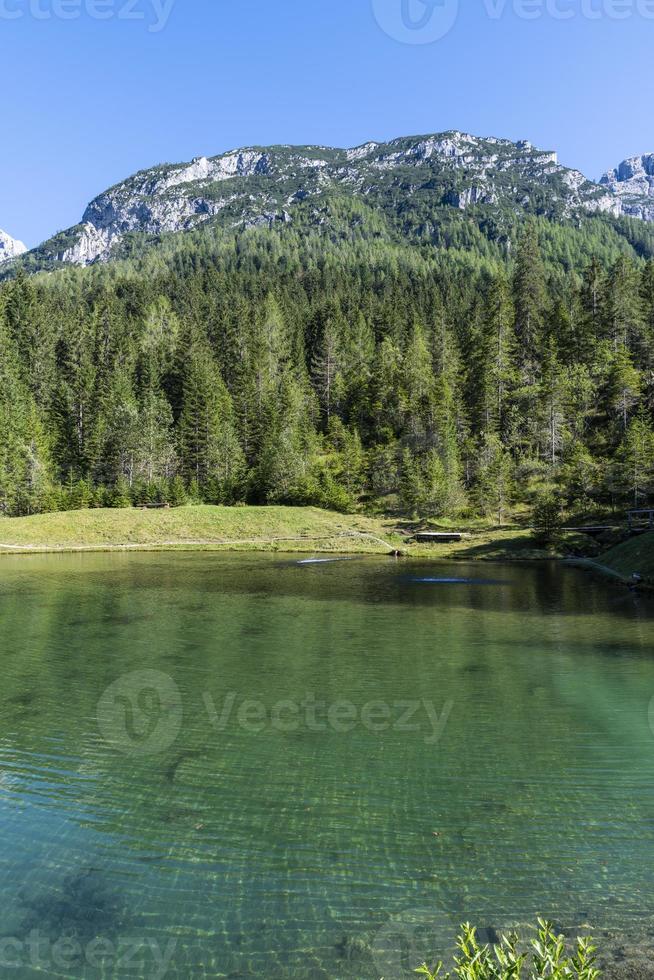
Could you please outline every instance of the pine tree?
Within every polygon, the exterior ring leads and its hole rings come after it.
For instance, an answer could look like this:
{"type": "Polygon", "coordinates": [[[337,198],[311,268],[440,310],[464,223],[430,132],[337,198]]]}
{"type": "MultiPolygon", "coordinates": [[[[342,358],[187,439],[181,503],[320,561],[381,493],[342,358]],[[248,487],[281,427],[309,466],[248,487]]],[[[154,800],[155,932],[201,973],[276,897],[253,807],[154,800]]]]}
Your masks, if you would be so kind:
{"type": "Polygon", "coordinates": [[[648,372],[654,372],[654,259],[650,259],[643,270],[641,290],[643,319],[643,350],[645,365],[648,372]]]}
{"type": "Polygon", "coordinates": [[[421,494],[417,505],[421,513],[434,517],[447,516],[450,512],[452,504],[452,497],[448,474],[438,451],[432,448],[425,456],[419,486],[421,494]]]}
{"type": "Polygon", "coordinates": [[[344,346],[344,361],[343,372],[345,387],[346,410],[350,419],[360,428],[365,424],[369,411],[369,391],[372,374],[372,368],[375,351],[375,338],[369,323],[362,311],[359,310],[353,318],[345,333],[344,346]]]}
{"type": "Polygon", "coordinates": [[[400,491],[400,501],[405,512],[410,516],[417,516],[421,509],[425,498],[425,489],[420,468],[414,456],[409,448],[405,448],[402,455],[400,491]]]}
{"type": "Polygon", "coordinates": [[[140,342],[143,362],[143,369],[151,383],[158,383],[172,371],[180,333],[180,325],[178,317],[172,308],[170,301],[167,297],[159,296],[146,310],[140,342]]]}
{"type": "Polygon", "coordinates": [[[328,434],[329,442],[336,452],[334,468],[337,481],[344,487],[352,500],[356,500],[363,490],[365,484],[366,462],[366,456],[358,430],[347,429],[339,418],[335,417],[331,421],[328,434]]]}
{"type": "Polygon", "coordinates": [[[558,465],[562,449],[565,431],[564,398],[564,390],[562,380],[562,366],[559,360],[557,346],[554,338],[549,338],[543,357],[541,386],[542,426],[546,459],[552,471],[558,465]]]}
{"type": "Polygon", "coordinates": [[[623,256],[616,261],[611,270],[607,286],[606,315],[608,331],[616,351],[620,347],[630,350],[636,349],[643,339],[643,306],[640,275],[634,263],[623,256]]]}
{"type": "Polygon", "coordinates": [[[424,326],[420,321],[414,320],[403,357],[401,374],[403,413],[405,417],[405,431],[414,445],[428,446],[433,435],[435,420],[435,381],[432,368],[432,360],[424,326]]]}
{"type": "Polygon", "coordinates": [[[400,403],[402,355],[396,344],[386,336],[377,347],[370,387],[371,393],[370,419],[373,430],[373,438],[380,443],[392,441],[400,432],[402,415],[400,403]]]}
{"type": "Polygon", "coordinates": [[[514,276],[514,296],[516,319],[515,328],[519,346],[519,354],[521,363],[527,371],[536,362],[543,330],[547,303],[545,287],[545,277],[537,231],[535,223],[528,223],[519,243],[514,276]]]}
{"type": "Polygon", "coordinates": [[[124,481],[131,489],[136,478],[139,446],[142,436],[140,425],[138,404],[135,396],[131,371],[125,366],[115,370],[107,385],[107,390],[100,404],[100,419],[94,437],[94,447],[93,456],[96,461],[93,472],[95,481],[110,487],[115,486],[118,481],[124,481]]]}
{"type": "Polygon", "coordinates": [[[631,411],[637,402],[641,388],[641,379],[640,374],[633,364],[632,359],[627,349],[623,346],[619,346],[613,358],[608,379],[608,390],[611,407],[619,413],[620,426],[624,433],[627,429],[631,411]]]}
{"type": "Polygon", "coordinates": [[[0,511],[9,516],[34,513],[41,509],[50,489],[52,472],[49,444],[37,408],[31,395],[20,376],[19,358],[12,338],[4,321],[0,316],[0,434],[0,511]]]}
{"type": "Polygon", "coordinates": [[[99,375],[94,356],[94,338],[88,322],[82,317],[81,322],[67,329],[59,344],[58,369],[58,381],[53,394],[53,416],[55,420],[57,440],[57,454],[61,471],[67,474],[71,468],[77,475],[87,474],[93,463],[93,443],[99,407],[99,375]]]}
{"type": "Polygon", "coordinates": [[[502,432],[504,427],[507,404],[516,383],[515,363],[516,359],[516,341],[514,331],[514,315],[508,285],[504,277],[500,276],[492,284],[484,306],[481,312],[482,324],[478,350],[472,360],[474,367],[470,380],[473,400],[477,406],[479,423],[486,432],[502,432]]]}
{"type": "Polygon", "coordinates": [[[460,359],[456,342],[449,331],[442,330],[437,358],[438,370],[434,387],[434,427],[435,443],[445,475],[447,490],[447,499],[444,504],[444,513],[455,515],[464,504],[464,495],[461,480],[461,465],[460,442],[466,428],[466,423],[460,398],[460,359]]]}
{"type": "Polygon", "coordinates": [[[504,522],[513,497],[513,476],[514,466],[511,457],[496,434],[488,433],[484,438],[479,452],[473,496],[477,509],[487,517],[494,516],[501,527],[504,522]]]}
{"type": "Polygon", "coordinates": [[[174,443],[173,418],[171,407],[163,393],[150,384],[142,395],[139,407],[138,436],[136,450],[136,475],[150,483],[159,479],[171,480],[177,468],[177,460],[174,443]]]}
{"type": "Polygon", "coordinates": [[[589,360],[593,345],[602,335],[606,301],[606,275],[597,258],[594,255],[584,274],[581,292],[582,315],[578,348],[576,354],[579,359],[589,360]]]}
{"type": "Polygon", "coordinates": [[[616,468],[618,484],[625,496],[629,495],[635,508],[647,501],[654,492],[654,431],[642,408],[631,421],[617,453],[616,468]]]}
{"type": "Polygon", "coordinates": [[[341,344],[340,332],[333,320],[329,320],[325,326],[318,351],[313,360],[312,371],[315,387],[319,397],[324,416],[326,426],[329,427],[332,413],[339,410],[345,394],[345,384],[342,371],[344,356],[341,344]]]}
{"type": "Polygon", "coordinates": [[[199,487],[210,495],[214,502],[231,502],[242,494],[245,475],[245,461],[236,433],[232,401],[210,353],[198,348],[190,353],[183,388],[183,404],[179,424],[179,441],[184,473],[189,482],[195,480],[199,487]]]}
{"type": "Polygon", "coordinates": [[[265,419],[264,433],[260,455],[252,482],[258,502],[286,504],[311,503],[311,494],[308,490],[311,479],[311,463],[315,454],[317,442],[315,433],[307,418],[306,404],[307,394],[295,379],[288,374],[283,382],[278,403],[270,403],[265,419]]]}

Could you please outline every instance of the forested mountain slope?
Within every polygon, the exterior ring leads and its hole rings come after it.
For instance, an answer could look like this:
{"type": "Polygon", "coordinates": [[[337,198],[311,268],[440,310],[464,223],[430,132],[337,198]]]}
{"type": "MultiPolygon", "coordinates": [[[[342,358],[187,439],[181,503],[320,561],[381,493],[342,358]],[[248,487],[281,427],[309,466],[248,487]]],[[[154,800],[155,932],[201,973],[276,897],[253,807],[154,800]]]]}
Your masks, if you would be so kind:
{"type": "Polygon", "coordinates": [[[474,214],[456,212],[456,222],[441,221],[426,241],[405,234],[365,197],[334,197],[325,203],[327,222],[315,224],[311,202],[299,202],[294,221],[240,232],[211,224],[143,250],[137,241],[124,261],[28,277],[22,273],[0,287],[0,492],[3,513],[18,514],[55,508],[191,497],[212,502],[314,503],[342,509],[359,506],[451,517],[468,512],[502,520],[553,493],[560,505],[579,513],[644,501],[652,492],[654,457],[654,271],[649,224],[599,215],[583,221],[512,217],[499,237],[487,233],[474,214]]]}
{"type": "Polygon", "coordinates": [[[433,135],[401,138],[385,143],[373,142],[348,150],[317,146],[250,147],[211,158],[200,157],[187,164],[165,164],[143,171],[107,190],[89,204],[79,224],[42,244],[20,264],[29,270],[50,269],[62,264],[85,265],[125,255],[158,244],[161,238],[209,226],[237,231],[258,227],[272,228],[280,224],[336,233],[340,223],[334,219],[340,201],[375,216],[377,234],[401,242],[441,247],[459,243],[468,245],[473,234],[511,252],[513,226],[529,215],[582,226],[591,215],[604,215],[606,234],[616,243],[625,241],[652,249],[653,229],[643,230],[642,222],[621,220],[624,215],[650,221],[654,216],[649,177],[651,156],[626,161],[596,184],[574,170],[559,165],[555,152],[539,150],[528,143],[449,132],[433,135]]]}

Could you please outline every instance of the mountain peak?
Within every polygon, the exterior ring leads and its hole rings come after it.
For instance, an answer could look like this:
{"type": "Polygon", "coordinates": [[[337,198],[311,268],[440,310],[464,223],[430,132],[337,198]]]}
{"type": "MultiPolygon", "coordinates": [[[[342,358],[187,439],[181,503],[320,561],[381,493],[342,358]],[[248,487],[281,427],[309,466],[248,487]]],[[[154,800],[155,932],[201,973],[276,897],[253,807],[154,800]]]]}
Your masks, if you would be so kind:
{"type": "Polygon", "coordinates": [[[623,213],[648,221],[654,221],[654,153],[647,153],[625,159],[613,170],[609,171],[602,176],[600,183],[610,189],[621,201],[623,213]]]}
{"type": "Polygon", "coordinates": [[[0,264],[8,261],[26,252],[28,248],[20,241],[15,239],[0,229],[0,264]]]}
{"type": "Polygon", "coordinates": [[[559,164],[557,152],[537,148],[527,140],[481,137],[455,130],[445,132],[401,137],[387,141],[371,141],[350,149],[315,146],[250,146],[213,156],[198,156],[186,163],[167,163],[139,172],[99,195],[86,208],[80,224],[48,241],[34,253],[36,267],[44,268],[63,262],[84,265],[118,256],[132,234],[155,239],[162,235],[193,230],[209,222],[235,230],[292,223],[301,212],[303,222],[326,223],[330,198],[351,196],[379,213],[402,234],[429,235],[447,212],[474,209],[495,220],[511,220],[532,213],[557,221],[601,212],[617,217],[624,213],[654,221],[654,155],[628,161],[598,184],[559,164]],[[407,207],[420,212],[419,226],[409,230],[405,218],[407,207]]]}

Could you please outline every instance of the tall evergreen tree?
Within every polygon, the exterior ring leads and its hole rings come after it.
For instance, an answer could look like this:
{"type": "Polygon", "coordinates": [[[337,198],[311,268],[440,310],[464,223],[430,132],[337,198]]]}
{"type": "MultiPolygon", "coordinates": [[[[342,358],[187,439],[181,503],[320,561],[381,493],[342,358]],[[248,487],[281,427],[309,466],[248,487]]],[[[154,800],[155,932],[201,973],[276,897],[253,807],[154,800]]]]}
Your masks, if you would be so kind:
{"type": "Polygon", "coordinates": [[[232,401],[210,353],[202,349],[195,349],[190,354],[184,379],[182,410],[179,423],[179,441],[183,471],[188,481],[195,481],[200,488],[207,488],[215,502],[231,502],[242,493],[245,472],[245,459],[236,434],[232,401]]]}
{"type": "Polygon", "coordinates": [[[539,348],[543,330],[547,304],[545,284],[545,276],[535,223],[529,222],[525,229],[518,246],[514,276],[515,330],[519,342],[520,360],[526,371],[537,361],[539,348]]]}
{"type": "Polygon", "coordinates": [[[631,498],[631,502],[635,508],[648,501],[650,495],[654,493],[654,430],[642,409],[631,421],[617,453],[616,464],[616,472],[618,484],[627,499],[631,498]]]}

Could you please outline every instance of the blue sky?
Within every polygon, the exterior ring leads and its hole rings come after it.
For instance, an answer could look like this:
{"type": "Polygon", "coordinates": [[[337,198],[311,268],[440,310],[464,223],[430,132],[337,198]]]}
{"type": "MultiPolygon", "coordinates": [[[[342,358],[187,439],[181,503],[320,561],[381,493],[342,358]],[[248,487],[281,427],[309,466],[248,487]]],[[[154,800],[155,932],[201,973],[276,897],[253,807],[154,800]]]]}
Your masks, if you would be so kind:
{"type": "Polygon", "coordinates": [[[138,169],[164,161],[178,161],[254,143],[323,143],[348,146],[374,139],[457,128],[477,134],[525,138],[542,147],[559,151],[561,161],[594,177],[629,155],[654,150],[654,74],[651,69],[654,46],[654,0],[457,0],[436,0],[385,0],[0,0],[0,56],[4,78],[3,151],[0,160],[0,227],[31,245],[76,222],[91,197],[138,169]],[[429,31],[446,35],[432,42],[429,31]]]}

